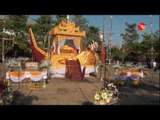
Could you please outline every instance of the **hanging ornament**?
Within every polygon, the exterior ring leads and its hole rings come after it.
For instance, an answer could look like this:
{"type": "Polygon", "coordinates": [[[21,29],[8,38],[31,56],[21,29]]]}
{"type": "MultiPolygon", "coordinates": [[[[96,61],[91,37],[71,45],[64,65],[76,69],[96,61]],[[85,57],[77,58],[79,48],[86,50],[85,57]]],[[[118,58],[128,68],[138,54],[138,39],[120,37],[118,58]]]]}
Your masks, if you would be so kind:
{"type": "Polygon", "coordinates": [[[103,33],[101,33],[100,36],[100,40],[103,41],[104,35],[103,37],[103,33]]]}

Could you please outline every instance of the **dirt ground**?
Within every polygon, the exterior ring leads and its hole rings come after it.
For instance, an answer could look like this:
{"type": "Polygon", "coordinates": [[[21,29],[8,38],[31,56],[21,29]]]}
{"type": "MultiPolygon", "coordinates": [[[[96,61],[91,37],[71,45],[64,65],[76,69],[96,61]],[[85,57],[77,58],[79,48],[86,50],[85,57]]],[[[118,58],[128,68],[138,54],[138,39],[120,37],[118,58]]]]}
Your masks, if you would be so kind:
{"type": "MultiPolygon", "coordinates": [[[[14,100],[12,104],[15,105],[93,105],[94,95],[96,91],[101,89],[103,86],[103,82],[96,78],[92,76],[88,77],[84,77],[86,78],[82,81],[80,82],[75,81],[71,81],[65,78],[52,78],[46,86],[46,87],[40,90],[30,91],[30,90],[26,88],[22,88],[14,90],[14,100]]],[[[151,73],[153,72],[150,70],[146,70],[145,73],[149,76],[146,76],[142,79],[143,85],[138,87],[133,85],[132,83],[128,83],[127,85],[121,86],[117,86],[119,93],[118,102],[114,105],[159,105],[160,103],[160,97],[159,76],[160,71],[155,72],[151,73]]],[[[113,71],[111,72],[110,72],[107,79],[111,81],[115,80],[114,79],[114,71],[113,71]]]]}

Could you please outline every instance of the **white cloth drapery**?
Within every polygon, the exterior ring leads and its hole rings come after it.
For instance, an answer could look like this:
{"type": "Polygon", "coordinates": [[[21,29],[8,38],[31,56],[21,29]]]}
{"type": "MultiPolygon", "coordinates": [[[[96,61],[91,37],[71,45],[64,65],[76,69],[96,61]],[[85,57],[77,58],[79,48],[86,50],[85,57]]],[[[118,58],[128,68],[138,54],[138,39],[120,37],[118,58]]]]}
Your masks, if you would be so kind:
{"type": "Polygon", "coordinates": [[[119,73],[115,73],[115,78],[119,79],[120,80],[127,80],[125,79],[129,78],[133,80],[137,80],[144,77],[144,76],[143,72],[126,72],[125,74],[119,73]]]}
{"type": "Polygon", "coordinates": [[[76,48],[76,49],[80,50],[78,52],[80,53],[81,50],[80,49],[79,43],[78,45],[77,43],[74,39],[73,41],[74,45],[76,48]]]}
{"type": "Polygon", "coordinates": [[[25,75],[18,77],[10,75],[10,79],[14,82],[20,82],[24,80],[25,79],[25,75]]]}
{"type": "Polygon", "coordinates": [[[66,41],[67,40],[72,40],[74,44],[74,45],[76,48],[77,49],[78,49],[79,54],[81,50],[80,47],[80,46],[76,41],[76,40],[69,39],[64,39],[66,40],[61,40],[58,44],[58,54],[60,54],[60,47],[61,49],[62,45],[63,47],[66,41]]]}
{"type": "Polygon", "coordinates": [[[63,45],[64,46],[66,40],[61,40],[58,44],[58,54],[60,54],[60,49],[63,45]]]}
{"type": "Polygon", "coordinates": [[[45,78],[46,78],[47,75],[44,73],[40,73],[42,74],[34,75],[30,74],[30,77],[29,78],[34,81],[39,81],[45,78]]]}
{"type": "Polygon", "coordinates": [[[6,79],[9,79],[13,81],[14,82],[20,82],[26,79],[29,79],[33,81],[39,81],[43,79],[47,79],[47,73],[45,72],[39,72],[38,70],[37,74],[32,74],[32,72],[24,71],[26,72],[22,72],[25,74],[20,75],[14,74],[18,72],[7,72],[6,75],[6,79]]]}

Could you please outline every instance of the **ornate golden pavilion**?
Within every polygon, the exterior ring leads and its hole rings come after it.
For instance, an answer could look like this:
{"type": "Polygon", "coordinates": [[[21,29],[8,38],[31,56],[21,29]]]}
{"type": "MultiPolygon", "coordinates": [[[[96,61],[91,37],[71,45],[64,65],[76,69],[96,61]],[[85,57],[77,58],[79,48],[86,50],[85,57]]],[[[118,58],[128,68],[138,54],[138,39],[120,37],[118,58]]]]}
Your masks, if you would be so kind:
{"type": "Polygon", "coordinates": [[[65,42],[64,44],[64,40],[72,40],[74,43],[74,45],[75,43],[78,50],[79,48],[79,52],[83,50],[83,42],[86,35],[86,32],[84,31],[80,31],[79,27],[76,27],[74,23],[75,22],[71,22],[67,19],[66,23],[65,21],[63,21],[57,26],[50,31],[51,39],[52,43],[51,43],[54,47],[55,53],[58,54],[58,49],[59,45],[60,47],[64,46],[65,42]],[[63,41],[63,45],[60,46],[59,43],[62,43],[63,41]]]}
{"type": "Polygon", "coordinates": [[[86,51],[83,50],[83,44],[86,33],[85,31],[80,31],[80,28],[75,26],[74,22],[69,21],[69,19],[66,20],[68,21],[62,21],[54,28],[49,32],[50,36],[51,44],[53,46],[54,50],[50,54],[49,52],[47,53],[40,48],[39,47],[36,42],[34,35],[31,28],[29,30],[31,41],[31,45],[33,57],[35,58],[35,60],[39,62],[44,59],[48,59],[50,55],[51,58],[50,58],[52,62],[52,66],[57,67],[64,67],[65,63],[65,59],[79,59],[82,66],[83,65],[89,65],[94,66],[97,62],[98,58],[97,54],[94,54],[88,50],[86,51]],[[68,41],[72,41],[73,46],[66,45],[67,40],[68,41]]]}

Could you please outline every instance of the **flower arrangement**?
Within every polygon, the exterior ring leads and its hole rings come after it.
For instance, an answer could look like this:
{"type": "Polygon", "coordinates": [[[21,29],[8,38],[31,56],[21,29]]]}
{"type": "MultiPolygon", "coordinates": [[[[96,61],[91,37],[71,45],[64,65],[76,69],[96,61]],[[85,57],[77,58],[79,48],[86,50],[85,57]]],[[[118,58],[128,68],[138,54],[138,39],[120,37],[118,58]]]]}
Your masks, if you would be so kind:
{"type": "Polygon", "coordinates": [[[17,61],[28,61],[29,59],[29,57],[19,57],[18,56],[17,61]]]}
{"type": "Polygon", "coordinates": [[[18,66],[18,61],[17,61],[14,59],[10,59],[6,61],[5,60],[5,65],[8,70],[11,71],[17,66],[18,66]]]}
{"type": "Polygon", "coordinates": [[[46,60],[41,61],[39,67],[41,69],[46,69],[50,67],[51,65],[52,67],[51,61],[46,59],[46,60]]]}
{"type": "Polygon", "coordinates": [[[1,36],[9,38],[12,38],[16,37],[15,32],[12,30],[4,30],[0,33],[0,37],[1,36]]]}
{"type": "Polygon", "coordinates": [[[109,105],[117,102],[118,98],[118,90],[114,84],[113,83],[109,83],[108,85],[95,93],[94,98],[94,104],[97,105],[109,105]]]}
{"type": "Polygon", "coordinates": [[[118,93],[118,90],[114,84],[112,83],[111,83],[106,86],[108,90],[117,91],[118,93]]]}

